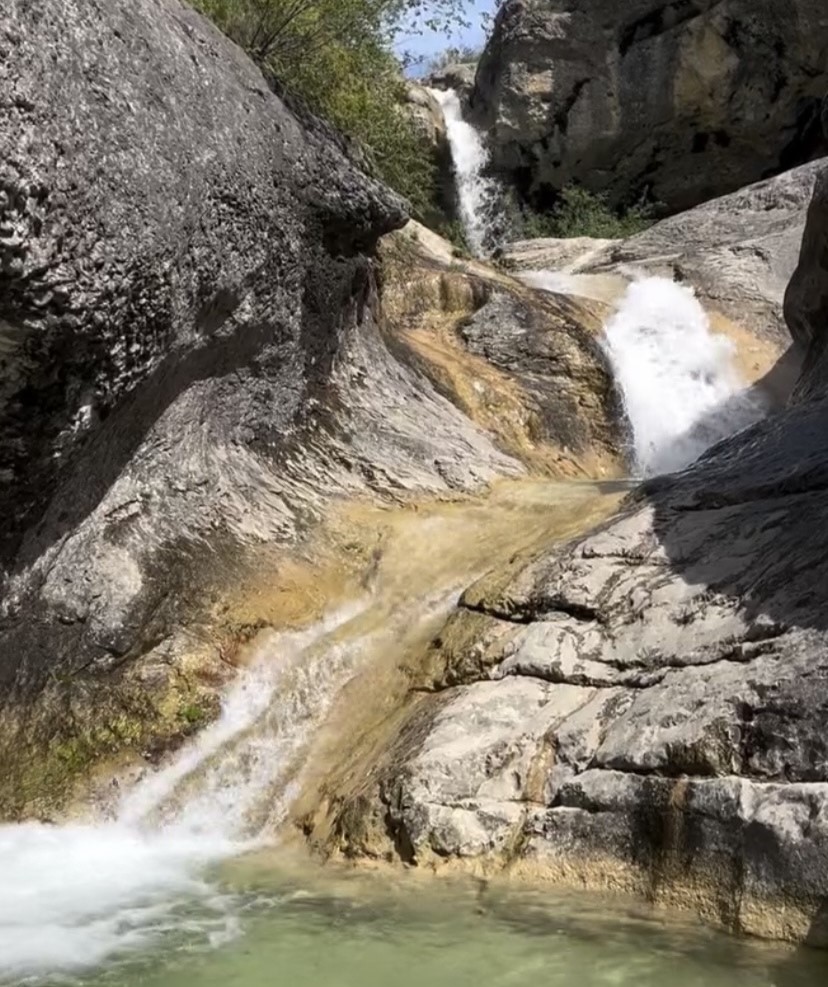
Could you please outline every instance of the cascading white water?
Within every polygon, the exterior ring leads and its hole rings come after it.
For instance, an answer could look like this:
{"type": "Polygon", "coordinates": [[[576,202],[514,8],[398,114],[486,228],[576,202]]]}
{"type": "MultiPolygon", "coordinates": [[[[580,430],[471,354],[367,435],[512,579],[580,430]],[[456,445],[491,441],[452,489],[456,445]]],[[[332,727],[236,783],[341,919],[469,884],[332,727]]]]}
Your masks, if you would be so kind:
{"type": "Polygon", "coordinates": [[[170,930],[180,913],[198,903],[200,916],[192,937],[212,941],[232,935],[236,920],[225,897],[217,893],[203,875],[208,866],[233,852],[233,846],[219,837],[174,831],[150,832],[115,822],[110,824],[51,826],[33,823],[0,828],[0,982],[19,982],[36,976],[70,972],[96,964],[114,952],[135,950],[170,930]]]}
{"type": "Polygon", "coordinates": [[[0,827],[0,981],[89,967],[113,953],[134,949],[171,930],[179,912],[197,909],[198,917],[189,916],[193,938],[209,942],[232,934],[237,921],[227,896],[219,894],[203,874],[210,865],[255,845],[264,823],[283,812],[290,794],[287,786],[275,793],[263,818],[253,819],[259,802],[280,779],[353,665],[354,649],[365,641],[338,642],[335,634],[363,609],[350,606],[305,631],[273,635],[226,696],[220,718],[180,752],[166,768],[148,777],[123,799],[112,821],[85,825],[54,826],[35,824],[0,827]],[[324,646],[323,660],[301,662],[315,646],[324,646]],[[264,730],[256,728],[267,715],[279,720],[264,730]]]}
{"type": "Polygon", "coordinates": [[[497,224],[497,208],[501,193],[499,183],[485,172],[489,163],[489,155],[480,133],[463,119],[461,103],[458,94],[453,90],[429,90],[442,108],[454,166],[460,216],[469,247],[476,256],[484,256],[490,251],[497,224]]]}
{"type": "MultiPolygon", "coordinates": [[[[736,367],[734,346],[724,335],[713,333],[708,317],[692,289],[661,277],[644,277],[632,282],[605,327],[603,341],[630,425],[633,471],[641,477],[678,470],[694,462],[709,446],[761,418],[766,410],[759,396],[747,389],[736,367]]],[[[599,297],[611,286],[603,283],[601,275],[572,275],[565,272],[538,270],[519,275],[525,283],[540,290],[558,293],[599,297]]]]}
{"type": "Polygon", "coordinates": [[[714,443],[762,417],[763,409],[759,401],[747,391],[735,365],[733,344],[725,337],[712,332],[708,317],[692,290],[665,278],[647,277],[630,284],[616,312],[606,325],[604,342],[631,427],[635,469],[645,476],[685,468],[714,443]]]}
{"type": "Polygon", "coordinates": [[[303,632],[272,634],[224,698],[221,717],[181,750],[165,768],[148,776],[123,798],[112,821],[55,826],[35,823],[0,826],[0,984],[85,969],[111,956],[129,953],[160,937],[185,930],[189,944],[216,944],[237,933],[239,922],[234,899],[209,879],[210,866],[266,842],[284,817],[295,793],[294,779],[304,751],[345,683],[356,673],[361,656],[372,646],[390,648],[401,633],[397,619],[410,628],[447,612],[460,591],[454,587],[399,607],[392,620],[368,612],[368,601],[342,609],[303,632]]]}
{"type": "Polygon", "coordinates": [[[337,633],[361,615],[367,604],[345,607],[304,631],[274,634],[260,644],[258,659],[245,671],[223,702],[220,719],[200,733],[166,768],[148,778],[123,798],[116,817],[124,825],[141,826],[149,821],[184,832],[217,836],[229,842],[254,837],[262,830],[266,822],[278,823],[292,795],[287,785],[268,798],[268,793],[285,775],[318,719],[323,716],[347,674],[352,671],[358,651],[367,647],[364,634],[341,641],[337,633]],[[266,801],[266,818],[259,813],[262,801],[266,801]]]}

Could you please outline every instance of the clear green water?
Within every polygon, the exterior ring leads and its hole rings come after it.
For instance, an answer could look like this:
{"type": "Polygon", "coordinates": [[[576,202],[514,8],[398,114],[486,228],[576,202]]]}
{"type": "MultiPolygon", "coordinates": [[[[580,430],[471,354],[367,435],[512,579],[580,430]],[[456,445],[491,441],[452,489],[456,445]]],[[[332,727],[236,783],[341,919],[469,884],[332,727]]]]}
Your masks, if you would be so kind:
{"type": "Polygon", "coordinates": [[[331,887],[302,885],[295,880],[255,872],[248,882],[236,878],[220,911],[233,922],[217,921],[210,943],[202,917],[191,923],[185,909],[151,952],[108,963],[104,969],[77,979],[73,983],[127,987],[421,987],[722,987],[825,987],[828,983],[828,957],[818,952],[736,940],[698,927],[655,919],[624,905],[532,892],[417,881],[404,882],[344,880],[331,887]]]}

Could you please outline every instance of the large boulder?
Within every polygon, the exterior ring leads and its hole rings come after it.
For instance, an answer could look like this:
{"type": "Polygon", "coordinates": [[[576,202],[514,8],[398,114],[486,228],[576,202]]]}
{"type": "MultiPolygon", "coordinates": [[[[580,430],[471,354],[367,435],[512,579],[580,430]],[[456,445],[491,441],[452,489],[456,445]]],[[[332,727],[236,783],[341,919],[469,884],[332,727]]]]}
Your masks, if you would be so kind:
{"type": "Polygon", "coordinates": [[[446,124],[439,103],[426,87],[408,79],[405,84],[406,110],[421,136],[425,139],[435,153],[441,148],[447,148],[446,124]]]}
{"type": "Polygon", "coordinates": [[[6,5],[0,13],[0,315],[3,372],[0,393],[2,617],[0,621],[1,807],[12,813],[37,791],[54,790],[98,751],[148,743],[154,729],[174,734],[195,685],[176,672],[172,635],[198,612],[243,555],[237,546],[296,535],[297,511],[276,480],[290,470],[290,448],[312,423],[320,389],[328,385],[338,349],[370,306],[375,290],[368,256],[380,236],[406,221],[402,202],[351,165],[341,140],[316,120],[298,115],[275,96],[246,55],[179,0],[57,0],[6,5]],[[155,659],[137,672],[133,661],[155,651],[155,659]]]}
{"type": "Polygon", "coordinates": [[[477,260],[457,261],[451,244],[413,221],[403,230],[382,241],[384,315],[394,323],[397,352],[406,352],[406,360],[416,363],[433,384],[498,442],[499,447],[520,459],[533,473],[555,477],[609,477],[618,471],[620,433],[616,394],[607,359],[598,339],[602,330],[601,311],[587,301],[534,293],[518,281],[477,260]]]}
{"type": "Polygon", "coordinates": [[[524,196],[542,207],[566,184],[575,180],[594,191],[605,191],[613,203],[631,203],[645,193],[675,212],[806,161],[823,145],[819,106],[828,81],[828,10],[820,0],[695,0],[691,3],[672,0],[597,0],[587,4],[574,0],[509,0],[502,7],[478,69],[472,103],[477,120],[489,130],[495,166],[514,181],[524,196]]]}
{"type": "Polygon", "coordinates": [[[351,854],[400,856],[415,864],[498,867],[564,886],[631,891],[655,902],[690,909],[732,930],[828,945],[828,599],[828,412],[824,304],[828,257],[823,249],[828,182],[818,182],[788,307],[799,338],[812,340],[799,402],[716,446],[685,472],[650,480],[629,497],[619,516],[577,540],[496,572],[470,588],[424,664],[406,716],[379,762],[336,801],[331,845],[351,854]]]}

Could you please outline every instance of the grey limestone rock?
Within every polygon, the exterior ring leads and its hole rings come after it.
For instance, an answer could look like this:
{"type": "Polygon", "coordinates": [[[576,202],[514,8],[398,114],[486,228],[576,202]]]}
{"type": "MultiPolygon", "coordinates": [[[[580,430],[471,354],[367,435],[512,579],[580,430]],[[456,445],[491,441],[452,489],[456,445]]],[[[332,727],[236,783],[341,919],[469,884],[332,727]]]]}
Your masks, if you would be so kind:
{"type": "Polygon", "coordinates": [[[629,0],[620,4],[617,0],[509,0],[500,8],[492,35],[479,64],[471,104],[479,123],[490,131],[495,167],[513,178],[525,196],[541,207],[565,184],[576,181],[595,191],[605,191],[614,203],[634,203],[643,192],[675,212],[805,162],[824,146],[820,122],[821,101],[828,81],[828,11],[820,0],[629,0]]]}
{"type": "Polygon", "coordinates": [[[453,626],[469,625],[466,649],[481,659],[464,665],[466,676],[440,680],[436,697],[413,708],[410,735],[418,737],[387,770],[380,792],[389,830],[414,862],[487,858],[560,884],[626,890],[693,910],[733,930],[828,944],[828,629],[828,405],[825,395],[825,291],[828,257],[824,251],[826,182],[818,181],[788,304],[793,331],[812,344],[798,391],[789,407],[715,446],[681,473],[650,479],[628,497],[619,515],[564,547],[550,548],[507,579],[495,572],[467,590],[453,626]]]}
{"type": "Polygon", "coordinates": [[[4,508],[0,521],[0,760],[3,778],[0,811],[16,814],[44,789],[54,792],[98,753],[145,744],[172,687],[187,692],[198,678],[180,663],[200,649],[198,624],[264,547],[295,544],[333,497],[474,488],[498,475],[520,473],[520,464],[500,451],[419,373],[392,357],[383,338],[374,247],[381,236],[406,222],[406,209],[395,195],[359,170],[338,134],[275,94],[245,54],[179,0],[15,0],[0,11],[0,490],[4,508]],[[416,428],[405,408],[420,404],[416,428]],[[54,754],[54,774],[42,765],[54,754]]]}

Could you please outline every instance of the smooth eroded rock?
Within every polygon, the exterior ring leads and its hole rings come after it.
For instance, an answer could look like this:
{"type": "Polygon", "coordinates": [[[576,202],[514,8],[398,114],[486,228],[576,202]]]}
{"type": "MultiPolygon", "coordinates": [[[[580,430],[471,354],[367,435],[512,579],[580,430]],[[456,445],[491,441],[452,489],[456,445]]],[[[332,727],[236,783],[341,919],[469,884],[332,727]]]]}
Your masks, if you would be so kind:
{"type": "MultiPolygon", "coordinates": [[[[216,713],[220,686],[234,673],[237,652],[260,627],[315,618],[316,596],[288,587],[279,604],[286,554],[303,552],[335,502],[361,497],[394,504],[419,497],[464,496],[529,468],[519,436],[495,432],[458,395],[406,341],[407,315],[393,300],[409,282],[425,288],[418,317],[457,323],[473,315],[499,285],[508,296],[522,288],[487,267],[473,278],[442,243],[442,260],[408,249],[402,274],[376,252],[378,241],[408,219],[402,201],[360,170],[340,136],[275,94],[243,52],[179,0],[38,0],[4,6],[0,19],[0,453],[2,606],[0,612],[0,813],[5,817],[59,812],[76,780],[127,752],[142,763],[155,760],[216,713]]],[[[562,325],[598,394],[596,433],[612,443],[608,379],[590,331],[557,307],[549,322],[562,325]]],[[[475,357],[475,372],[492,373],[508,392],[515,421],[533,423],[523,387],[510,389],[485,355],[475,357]]],[[[361,554],[342,552],[339,576],[359,586],[361,554]]],[[[554,455],[588,458],[590,436],[580,430],[586,447],[554,455]]],[[[540,361],[550,375],[556,366],[554,345],[540,361]]],[[[467,358],[460,338],[447,363],[467,358]]]]}
{"type": "MultiPolygon", "coordinates": [[[[619,515],[563,547],[543,550],[527,563],[491,573],[467,590],[445,636],[443,671],[430,659],[435,693],[412,704],[399,735],[407,737],[378,768],[372,811],[386,826],[387,851],[419,864],[501,868],[558,885],[632,891],[654,902],[689,909],[734,931],[828,945],[828,887],[828,411],[822,355],[826,334],[819,292],[828,268],[824,243],[824,182],[817,185],[790,298],[801,335],[812,342],[797,398],[788,408],[721,442],[681,473],[650,479],[627,498],[619,515]]],[[[359,853],[345,825],[335,832],[340,848],[359,853]]]]}

